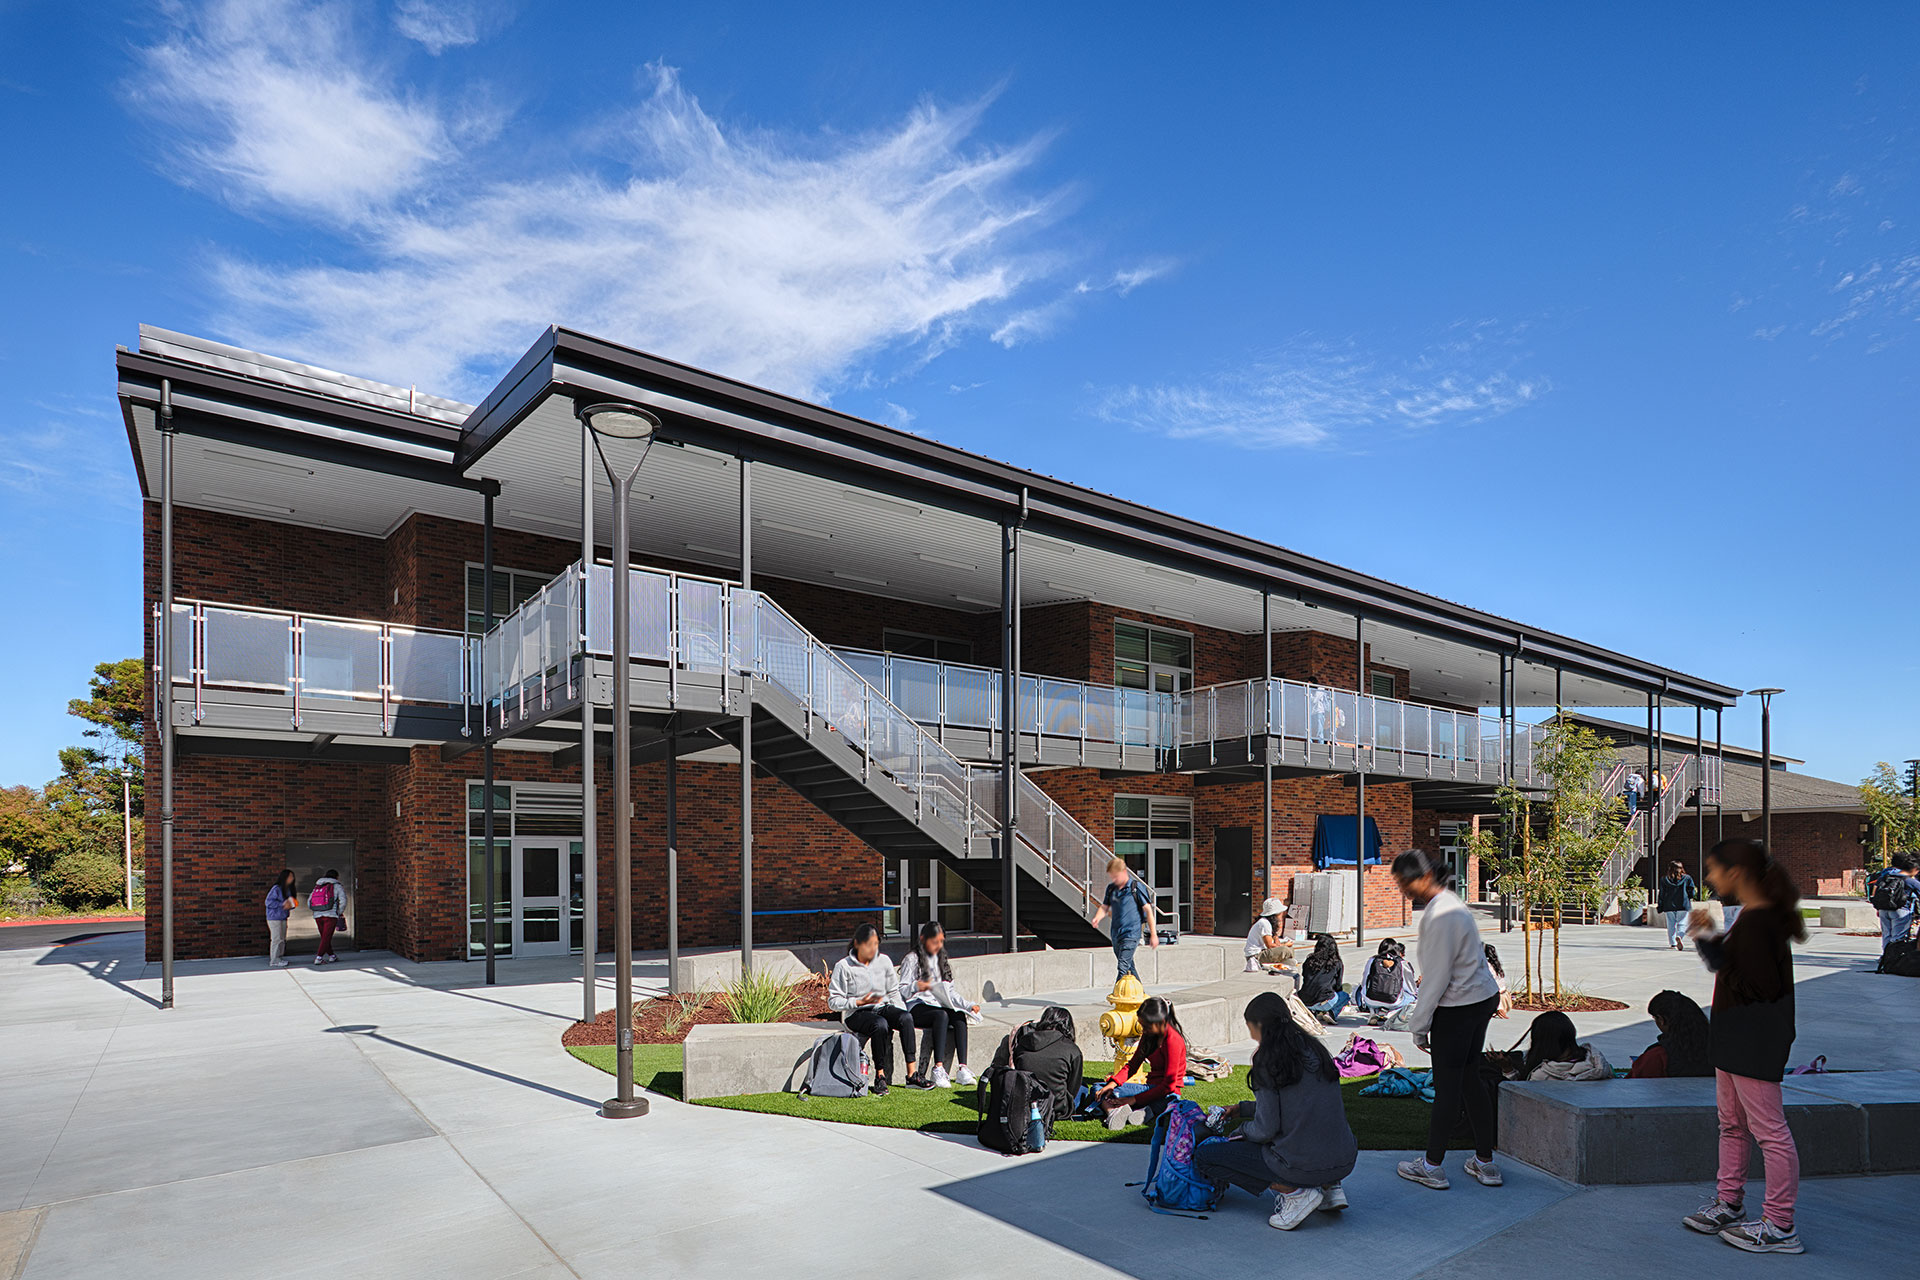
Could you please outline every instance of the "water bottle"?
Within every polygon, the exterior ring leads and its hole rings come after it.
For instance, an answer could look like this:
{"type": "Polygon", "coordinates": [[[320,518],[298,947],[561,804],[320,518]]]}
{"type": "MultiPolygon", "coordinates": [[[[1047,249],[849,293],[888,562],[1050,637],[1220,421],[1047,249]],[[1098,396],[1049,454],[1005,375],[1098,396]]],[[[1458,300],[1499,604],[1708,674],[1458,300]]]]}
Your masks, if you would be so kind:
{"type": "Polygon", "coordinates": [[[1041,1111],[1037,1103],[1031,1105],[1027,1128],[1028,1151],[1036,1152],[1043,1149],[1046,1143],[1046,1127],[1041,1115],[1041,1111]]]}

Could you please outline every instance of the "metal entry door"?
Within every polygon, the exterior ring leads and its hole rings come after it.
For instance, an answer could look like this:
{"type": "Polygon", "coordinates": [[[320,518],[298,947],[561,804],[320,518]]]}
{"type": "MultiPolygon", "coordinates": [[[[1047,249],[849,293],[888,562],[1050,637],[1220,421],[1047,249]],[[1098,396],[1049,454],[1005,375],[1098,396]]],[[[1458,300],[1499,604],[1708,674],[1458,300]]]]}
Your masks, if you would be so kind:
{"type": "Polygon", "coordinates": [[[289,917],[287,933],[287,953],[292,954],[311,954],[317,949],[318,928],[305,904],[315,881],[329,870],[334,870],[345,889],[345,924],[333,934],[335,951],[355,949],[357,880],[355,875],[353,842],[349,840],[334,841],[286,841],[284,848],[284,865],[295,873],[302,906],[289,917]]]}
{"type": "Polygon", "coordinates": [[[574,842],[549,838],[522,838],[513,840],[510,892],[512,896],[513,954],[525,956],[567,954],[570,942],[563,930],[563,922],[571,917],[569,895],[571,876],[563,876],[563,855],[574,842]]]}

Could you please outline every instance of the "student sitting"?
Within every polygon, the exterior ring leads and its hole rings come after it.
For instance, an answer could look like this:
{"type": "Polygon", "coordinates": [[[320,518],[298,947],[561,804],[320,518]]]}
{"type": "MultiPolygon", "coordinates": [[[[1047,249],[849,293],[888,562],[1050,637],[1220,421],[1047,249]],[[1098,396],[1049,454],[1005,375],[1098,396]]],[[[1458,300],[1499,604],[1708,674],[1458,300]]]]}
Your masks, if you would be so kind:
{"type": "Polygon", "coordinates": [[[1411,1009],[1418,998],[1418,980],[1405,956],[1404,947],[1393,938],[1381,940],[1374,957],[1367,959],[1354,993],[1355,1006],[1376,1026],[1386,1023],[1391,1017],[1411,1009]]]}
{"type": "Polygon", "coordinates": [[[1496,1017],[1505,1019],[1510,1016],[1513,1000],[1501,960],[1495,947],[1491,943],[1483,945],[1489,970],[1493,973],[1499,992],[1499,1002],[1495,1012],[1496,1017]]]}
{"type": "MultiPolygon", "coordinates": [[[[843,1026],[871,1048],[875,1070],[875,1082],[871,1092],[876,1095],[888,1094],[893,1071],[892,1038],[897,1031],[909,1069],[915,1056],[914,1024],[900,997],[898,975],[894,965],[880,951],[879,933],[872,924],[862,924],[854,931],[846,956],[837,963],[829,979],[828,1007],[841,1015],[843,1026]]],[[[921,1078],[912,1074],[902,1083],[915,1088],[933,1087],[921,1078]]]]}
{"type": "Polygon", "coordinates": [[[1217,1130],[1230,1113],[1242,1122],[1234,1140],[1200,1144],[1194,1154],[1194,1172],[1222,1187],[1231,1182],[1257,1196],[1271,1190],[1276,1198],[1269,1225],[1286,1231],[1295,1228],[1317,1209],[1336,1212],[1349,1206],[1341,1183],[1356,1166],[1358,1145],[1347,1120],[1336,1067],[1324,1046],[1295,1023],[1282,996],[1263,991],[1246,1006],[1245,1021],[1256,1047],[1249,1079],[1254,1098],[1231,1109],[1209,1108],[1209,1123],[1217,1130]]]}
{"type": "Polygon", "coordinates": [[[1279,937],[1280,920],[1285,911],[1285,905],[1277,898],[1269,898],[1262,904],[1261,913],[1253,922],[1244,946],[1245,973],[1260,973],[1266,965],[1283,969],[1291,959],[1293,948],[1279,937]]]}
{"type": "Polygon", "coordinates": [[[1070,1010],[1056,1006],[1046,1009],[1037,1021],[1023,1025],[1003,1039],[992,1063],[993,1069],[1010,1066],[1014,1069],[1031,1073],[1053,1098],[1053,1119],[1064,1119],[1071,1115],[1084,1076],[1084,1057],[1076,1042],[1074,1022],[1070,1010]]]}
{"type": "Polygon", "coordinates": [[[1299,997],[1322,1022],[1331,1025],[1335,1023],[1341,1010],[1351,1002],[1351,997],[1343,988],[1344,966],[1336,941],[1328,934],[1311,934],[1316,948],[1302,964],[1299,997]]]}
{"type": "Polygon", "coordinates": [[[1530,1081],[1560,1080],[1571,1081],[1598,1081],[1612,1079],[1612,1068],[1594,1046],[1577,1042],[1573,1021],[1564,1013],[1556,1010],[1540,1014],[1530,1029],[1530,1044],[1524,1061],[1523,1078],[1530,1081]]]}
{"type": "Polygon", "coordinates": [[[967,1064],[967,1029],[970,1022],[981,1021],[979,1005],[966,1002],[954,986],[951,964],[944,950],[944,930],[937,921],[928,921],[919,929],[916,943],[899,967],[899,994],[916,1027],[928,1030],[932,1054],[931,1086],[937,1088],[974,1085],[977,1079],[967,1064]],[[946,1066],[950,1049],[959,1064],[950,1077],[946,1066]]]}
{"type": "Polygon", "coordinates": [[[1096,1100],[1105,1111],[1107,1128],[1117,1130],[1146,1121],[1182,1090],[1186,1073],[1187,1043],[1171,1003],[1163,997],[1151,996],[1140,1005],[1137,1015],[1141,1032],[1135,1051],[1123,1070],[1116,1070],[1096,1093],[1096,1100]],[[1137,1077],[1143,1065],[1148,1069],[1144,1082],[1137,1077]]]}
{"type": "Polygon", "coordinates": [[[1709,1056],[1710,1023],[1705,1013],[1692,999],[1676,991],[1666,990],[1654,995],[1646,1009],[1661,1033],[1656,1042],[1635,1059],[1628,1073],[1628,1078],[1712,1077],[1714,1073],[1709,1056]]]}

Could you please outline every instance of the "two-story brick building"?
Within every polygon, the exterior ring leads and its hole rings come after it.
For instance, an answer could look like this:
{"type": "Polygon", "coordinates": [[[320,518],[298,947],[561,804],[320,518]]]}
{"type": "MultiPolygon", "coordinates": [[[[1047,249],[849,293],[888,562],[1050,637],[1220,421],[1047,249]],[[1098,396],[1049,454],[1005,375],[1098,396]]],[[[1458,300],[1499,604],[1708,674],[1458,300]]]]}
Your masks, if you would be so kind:
{"type": "MultiPolygon", "coordinates": [[[[421,960],[480,954],[491,935],[498,955],[563,952],[609,938],[613,915],[609,762],[615,732],[633,742],[634,941],[665,945],[669,786],[681,944],[733,944],[746,916],[761,942],[845,929],[871,916],[896,933],[932,917],[959,931],[1002,931],[1010,849],[1020,931],[1048,943],[1083,943],[1106,857],[1119,852],[1150,881],[1163,912],[1187,932],[1242,933],[1260,895],[1293,896],[1293,875],[1320,870],[1345,882],[1315,908],[1314,927],[1405,929],[1407,910],[1374,858],[1417,845],[1449,851],[1504,777],[1529,781],[1536,723],[1555,706],[1729,706],[1737,689],[562,329],[550,329],[477,407],[161,331],[142,329],[139,348],[119,352],[120,398],[146,507],[146,605],[160,707],[148,765],[161,778],[159,724],[173,729],[175,947],[182,957],[262,952],[261,895],[276,869],[341,867],[350,883],[352,940],[421,960]],[[608,492],[576,411],[602,400],[642,405],[661,419],[632,500],[633,715],[613,723],[608,492]],[[488,761],[493,769],[494,886],[485,883],[488,761]],[[159,662],[163,598],[171,587],[172,662],[159,662]],[[752,786],[743,792],[740,741],[752,725],[752,786]],[[1010,828],[1001,805],[1008,776],[1018,799],[1010,828]],[[739,875],[750,822],[752,883],[739,875]]],[[[158,885],[164,822],[148,822],[150,883],[158,885]]],[[[150,950],[159,948],[159,894],[150,894],[150,950]]]]}

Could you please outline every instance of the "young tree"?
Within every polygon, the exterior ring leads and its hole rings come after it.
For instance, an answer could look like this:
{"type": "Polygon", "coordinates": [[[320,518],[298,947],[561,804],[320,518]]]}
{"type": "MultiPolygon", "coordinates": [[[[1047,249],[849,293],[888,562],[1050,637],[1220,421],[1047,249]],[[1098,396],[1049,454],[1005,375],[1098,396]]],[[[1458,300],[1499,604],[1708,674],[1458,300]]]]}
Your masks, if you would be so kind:
{"type": "Polygon", "coordinates": [[[1892,763],[1881,760],[1870,775],[1859,784],[1862,800],[1873,824],[1881,833],[1886,848],[1893,851],[1920,851],[1920,796],[1915,796],[1912,788],[1902,783],[1892,763]]]}
{"type": "Polygon", "coordinates": [[[61,751],[62,777],[86,800],[99,806],[103,787],[117,792],[126,905],[133,906],[134,822],[136,812],[143,812],[144,768],[143,744],[146,713],[145,664],[139,657],[97,664],[89,686],[89,698],[70,700],[69,713],[88,722],[90,727],[83,731],[96,745],[61,751]]]}

